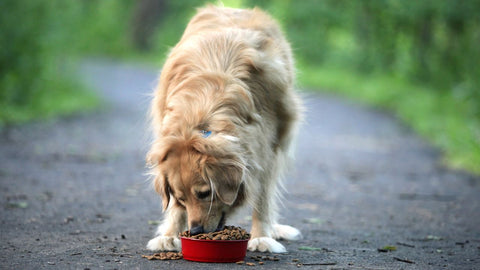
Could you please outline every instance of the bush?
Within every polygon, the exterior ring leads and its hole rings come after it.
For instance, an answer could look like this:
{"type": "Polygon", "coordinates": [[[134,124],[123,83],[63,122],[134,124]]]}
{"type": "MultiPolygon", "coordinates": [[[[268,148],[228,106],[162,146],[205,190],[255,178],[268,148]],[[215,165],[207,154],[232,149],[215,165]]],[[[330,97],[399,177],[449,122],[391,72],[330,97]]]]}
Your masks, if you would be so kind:
{"type": "Polygon", "coordinates": [[[77,0],[68,2],[74,9],[72,16],[73,26],[72,24],[70,39],[74,42],[73,47],[76,51],[83,55],[93,55],[112,56],[116,57],[123,56],[127,56],[134,51],[130,34],[131,30],[131,23],[134,10],[133,9],[135,1],[125,0],[77,0]]]}
{"type": "Polygon", "coordinates": [[[67,114],[80,109],[89,108],[95,105],[97,99],[91,94],[81,90],[85,90],[72,75],[69,63],[66,58],[72,51],[71,36],[75,34],[72,30],[75,23],[74,18],[78,6],[61,0],[43,1],[37,0],[27,1],[5,0],[0,2],[0,43],[2,47],[0,54],[0,125],[7,123],[27,121],[36,118],[43,118],[58,114],[67,114]]]}
{"type": "Polygon", "coordinates": [[[480,61],[480,0],[458,1],[454,0],[434,1],[371,0],[367,1],[307,1],[290,1],[283,21],[299,58],[312,65],[321,65],[327,63],[353,68],[362,73],[388,73],[436,89],[439,95],[449,92],[468,106],[475,118],[480,119],[480,70],[476,67],[480,61]]]}
{"type": "Polygon", "coordinates": [[[329,90],[392,110],[395,114],[444,151],[451,166],[463,168],[479,173],[480,149],[480,70],[477,66],[480,61],[480,0],[445,0],[441,1],[429,0],[418,1],[384,0],[353,1],[345,0],[322,0],[282,1],[250,0],[248,5],[258,5],[274,14],[283,25],[292,43],[300,69],[300,79],[306,87],[329,90]]]}

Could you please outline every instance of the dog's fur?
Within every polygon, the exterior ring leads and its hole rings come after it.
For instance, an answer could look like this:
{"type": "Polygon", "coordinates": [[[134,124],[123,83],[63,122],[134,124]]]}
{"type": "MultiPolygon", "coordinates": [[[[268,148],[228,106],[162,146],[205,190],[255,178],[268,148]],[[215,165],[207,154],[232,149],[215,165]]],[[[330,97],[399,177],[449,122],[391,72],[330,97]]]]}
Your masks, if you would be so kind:
{"type": "Polygon", "coordinates": [[[149,241],[147,248],[151,250],[179,250],[181,245],[177,234],[189,228],[198,227],[209,233],[223,226],[226,219],[240,206],[249,203],[253,208],[250,250],[285,252],[285,247],[274,239],[298,239],[301,233],[293,227],[277,224],[277,201],[281,176],[299,116],[299,100],[293,90],[294,72],[291,51],[277,24],[265,13],[258,9],[246,10],[209,6],[199,10],[189,23],[179,43],[172,49],[161,73],[160,81],[155,91],[151,109],[152,125],[155,139],[146,159],[152,168],[154,188],[161,196],[166,217],[157,232],[157,237],[149,241]]]}

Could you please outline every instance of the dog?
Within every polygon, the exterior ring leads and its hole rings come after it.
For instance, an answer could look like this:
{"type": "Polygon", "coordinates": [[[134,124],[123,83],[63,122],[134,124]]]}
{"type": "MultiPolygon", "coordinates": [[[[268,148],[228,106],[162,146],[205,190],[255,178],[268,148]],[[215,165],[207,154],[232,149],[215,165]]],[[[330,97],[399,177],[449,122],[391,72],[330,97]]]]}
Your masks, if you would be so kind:
{"type": "Polygon", "coordinates": [[[222,229],[226,221],[239,207],[249,205],[253,208],[251,234],[248,246],[249,251],[281,253],[287,250],[277,239],[295,240],[301,237],[300,231],[293,227],[277,224],[278,202],[280,198],[281,180],[301,114],[301,102],[294,90],[294,70],[291,48],[276,22],[268,15],[259,9],[233,9],[210,5],[199,9],[188,25],[178,44],[172,48],[161,72],[160,79],[153,96],[150,115],[154,139],[147,156],[147,162],[151,169],[153,187],[161,196],[165,217],[157,232],[157,236],[148,242],[147,248],[154,251],[181,250],[178,234],[188,228],[193,235],[222,229]]]}

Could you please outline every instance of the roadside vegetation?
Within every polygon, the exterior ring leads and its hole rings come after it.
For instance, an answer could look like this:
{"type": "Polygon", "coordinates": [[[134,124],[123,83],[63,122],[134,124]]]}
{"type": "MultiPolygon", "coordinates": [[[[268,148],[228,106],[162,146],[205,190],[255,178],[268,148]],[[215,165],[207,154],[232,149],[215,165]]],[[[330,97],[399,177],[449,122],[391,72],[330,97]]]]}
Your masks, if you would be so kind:
{"type": "MultiPolygon", "coordinates": [[[[273,14],[281,23],[291,42],[296,56],[300,88],[337,94],[388,110],[445,153],[445,164],[480,174],[480,70],[477,66],[480,60],[480,0],[409,1],[395,0],[350,1],[346,0],[305,0],[299,1],[233,0],[223,1],[226,6],[241,7],[259,6],[273,14]]],[[[85,55],[92,56],[113,57],[148,63],[159,67],[169,47],[176,43],[195,8],[208,2],[203,0],[146,0],[138,1],[116,0],[64,1],[23,1],[5,0],[0,5],[0,21],[2,45],[7,44],[0,57],[1,70],[0,123],[9,123],[73,112],[79,109],[94,107],[98,102],[72,75],[71,62],[85,55]]]]}
{"type": "Polygon", "coordinates": [[[73,72],[74,49],[75,45],[74,36],[74,11],[66,2],[57,0],[47,1],[27,1],[5,0],[0,2],[0,42],[1,46],[0,55],[0,128],[5,125],[21,123],[37,119],[47,119],[59,115],[68,115],[80,110],[86,110],[95,107],[98,103],[98,98],[83,85],[75,76],[73,72]]]}
{"type": "Polygon", "coordinates": [[[418,133],[444,152],[445,163],[451,167],[466,169],[480,174],[480,70],[477,66],[480,60],[480,0],[457,1],[453,0],[435,1],[308,1],[289,2],[281,7],[271,5],[267,0],[263,6],[281,18],[297,52],[300,84],[305,88],[335,93],[389,110],[418,133]]]}

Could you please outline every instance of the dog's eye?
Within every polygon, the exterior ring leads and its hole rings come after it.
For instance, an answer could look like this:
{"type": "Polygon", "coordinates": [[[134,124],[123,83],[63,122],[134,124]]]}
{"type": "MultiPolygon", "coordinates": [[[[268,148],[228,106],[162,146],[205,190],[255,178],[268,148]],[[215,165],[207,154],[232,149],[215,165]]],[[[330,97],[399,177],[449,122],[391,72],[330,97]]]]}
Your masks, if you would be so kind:
{"type": "Polygon", "coordinates": [[[198,199],[204,199],[208,197],[209,195],[210,197],[211,191],[209,190],[205,191],[196,192],[196,195],[198,199]]]}
{"type": "Polygon", "coordinates": [[[212,133],[212,131],[202,130],[199,132],[201,133],[203,138],[208,138],[212,133]]]}

